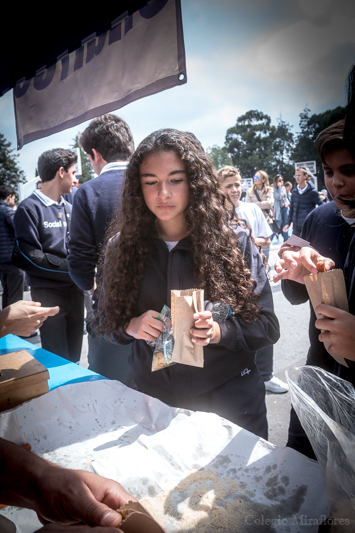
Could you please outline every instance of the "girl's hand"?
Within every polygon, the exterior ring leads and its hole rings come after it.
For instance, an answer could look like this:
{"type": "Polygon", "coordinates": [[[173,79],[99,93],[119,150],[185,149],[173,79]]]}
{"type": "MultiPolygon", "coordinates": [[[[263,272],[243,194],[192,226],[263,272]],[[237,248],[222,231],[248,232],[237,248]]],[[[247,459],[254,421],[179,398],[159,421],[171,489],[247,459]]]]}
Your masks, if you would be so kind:
{"type": "Polygon", "coordinates": [[[350,313],[329,305],[321,304],[316,308],[317,315],[321,314],[323,318],[316,319],[315,326],[322,331],[318,337],[321,342],[331,343],[327,351],[332,355],[338,355],[350,360],[355,360],[355,354],[354,350],[355,342],[355,316],[350,313]]]}
{"type": "Polygon", "coordinates": [[[149,310],[137,318],[132,318],[126,330],[127,333],[136,339],[139,339],[147,341],[155,341],[160,334],[163,330],[163,323],[157,319],[159,313],[153,310],[149,310]]]}
{"type": "Polygon", "coordinates": [[[221,335],[219,324],[213,320],[211,311],[204,311],[199,313],[194,314],[195,323],[195,327],[190,330],[192,337],[192,342],[199,345],[204,346],[211,344],[215,344],[220,341],[221,335]]]}

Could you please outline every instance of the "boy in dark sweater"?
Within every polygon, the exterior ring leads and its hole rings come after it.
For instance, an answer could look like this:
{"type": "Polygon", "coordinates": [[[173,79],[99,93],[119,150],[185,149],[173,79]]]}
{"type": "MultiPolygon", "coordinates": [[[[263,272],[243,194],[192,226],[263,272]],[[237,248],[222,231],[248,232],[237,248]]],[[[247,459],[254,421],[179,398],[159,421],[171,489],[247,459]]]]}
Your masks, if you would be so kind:
{"type": "MultiPolygon", "coordinates": [[[[308,294],[302,278],[315,268],[314,261],[320,256],[329,258],[334,262],[330,265],[343,270],[348,293],[349,313],[323,304],[317,309],[325,318],[317,321],[312,307],[309,327],[310,345],[306,364],[319,367],[335,374],[355,385],[355,361],[354,346],[355,342],[354,261],[355,204],[355,161],[349,152],[343,138],[344,121],[342,120],[320,133],[316,141],[316,147],[323,164],[327,189],[333,200],[313,211],[307,218],[302,229],[301,237],[310,243],[315,250],[306,248],[307,254],[285,244],[281,248],[279,253],[282,258],[275,266],[277,274],[273,281],[282,280],[282,289],[287,299],[293,304],[299,304],[308,300],[308,294]],[[331,354],[342,356],[350,360],[349,368],[337,363],[331,354]],[[323,342],[331,342],[331,346],[326,351],[323,342]]],[[[292,409],[288,445],[314,459],[314,453],[294,410],[292,409]]]]}
{"type": "Polygon", "coordinates": [[[75,172],[76,154],[70,150],[55,149],[44,152],[38,160],[38,171],[43,184],[41,190],[36,190],[32,195],[21,202],[14,217],[14,226],[17,245],[14,255],[14,262],[29,275],[32,299],[47,307],[60,306],[60,311],[56,316],[50,317],[45,322],[40,330],[42,347],[73,362],[79,361],[81,352],[83,329],[84,297],[82,290],[75,285],[70,276],[67,262],[71,206],[61,195],[70,193],[76,181],[75,172]]]}

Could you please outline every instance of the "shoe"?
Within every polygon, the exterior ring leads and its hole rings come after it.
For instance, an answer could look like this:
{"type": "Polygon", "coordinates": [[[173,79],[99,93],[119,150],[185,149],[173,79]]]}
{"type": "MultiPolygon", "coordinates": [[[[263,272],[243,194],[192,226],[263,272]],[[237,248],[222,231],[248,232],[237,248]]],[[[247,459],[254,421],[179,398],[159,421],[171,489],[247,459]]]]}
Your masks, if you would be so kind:
{"type": "Polygon", "coordinates": [[[269,380],[265,382],[264,381],[266,391],[267,391],[278,394],[284,393],[288,392],[289,388],[287,384],[278,378],[274,376],[269,380]]]}

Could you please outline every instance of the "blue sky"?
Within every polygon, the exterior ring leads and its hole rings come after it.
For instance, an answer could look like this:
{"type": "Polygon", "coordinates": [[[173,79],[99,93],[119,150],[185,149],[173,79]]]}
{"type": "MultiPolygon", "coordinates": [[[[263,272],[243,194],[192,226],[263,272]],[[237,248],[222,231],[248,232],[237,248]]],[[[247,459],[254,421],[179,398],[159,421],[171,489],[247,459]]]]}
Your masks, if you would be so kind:
{"type": "MultiPolygon", "coordinates": [[[[205,148],[215,145],[223,145],[227,128],[235,124],[237,117],[253,108],[270,115],[274,124],[279,116],[294,126],[293,133],[298,131],[299,114],[307,104],[313,114],[345,104],[345,78],[355,59],[355,2],[351,0],[242,0],[181,0],[186,54],[188,83],[133,103],[114,112],[129,123],[137,145],[146,135],[157,129],[167,127],[191,131],[197,136],[205,148]]],[[[84,130],[88,123],[84,123],[76,127],[26,145],[19,152],[19,164],[29,179],[33,178],[39,155],[45,150],[57,147],[70,147],[76,134],[84,130]]],[[[11,90],[0,98],[0,131],[16,148],[16,135],[11,90]]]]}

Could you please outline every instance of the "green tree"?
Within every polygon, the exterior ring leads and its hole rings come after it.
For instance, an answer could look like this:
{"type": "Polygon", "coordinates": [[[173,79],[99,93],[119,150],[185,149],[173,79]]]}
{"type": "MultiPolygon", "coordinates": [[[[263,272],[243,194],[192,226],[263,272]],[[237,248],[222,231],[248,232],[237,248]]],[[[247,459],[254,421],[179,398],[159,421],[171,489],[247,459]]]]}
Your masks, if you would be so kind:
{"type": "Polygon", "coordinates": [[[219,147],[218,145],[214,145],[206,149],[206,153],[210,158],[215,169],[218,170],[223,167],[228,165],[232,165],[232,160],[230,156],[227,151],[226,147],[219,147]]]}
{"type": "Polygon", "coordinates": [[[81,161],[82,173],[80,177],[79,178],[79,183],[81,184],[92,179],[93,177],[93,170],[86,153],[83,151],[79,144],[79,139],[80,133],[76,135],[77,136],[73,139],[73,143],[71,147],[72,149],[80,148],[81,161]]]}
{"type": "Polygon", "coordinates": [[[258,169],[262,169],[269,173],[273,171],[272,158],[273,160],[272,151],[273,140],[271,135],[274,128],[271,124],[271,117],[257,110],[251,110],[237,118],[236,125],[228,129],[226,133],[225,144],[225,148],[230,155],[234,166],[238,168],[243,178],[252,177],[258,169]]]}
{"type": "Polygon", "coordinates": [[[272,176],[281,173],[285,180],[289,180],[294,173],[294,167],[292,163],[291,157],[294,147],[294,136],[291,130],[293,126],[283,120],[281,116],[277,119],[277,125],[271,133],[272,141],[272,165],[271,163],[272,170],[272,176]]]}
{"type": "Polygon", "coordinates": [[[11,148],[11,143],[5,139],[4,135],[0,133],[0,185],[9,185],[15,188],[17,188],[18,183],[26,183],[26,178],[24,174],[23,170],[20,169],[18,162],[18,154],[14,154],[14,149],[11,148]]]}

